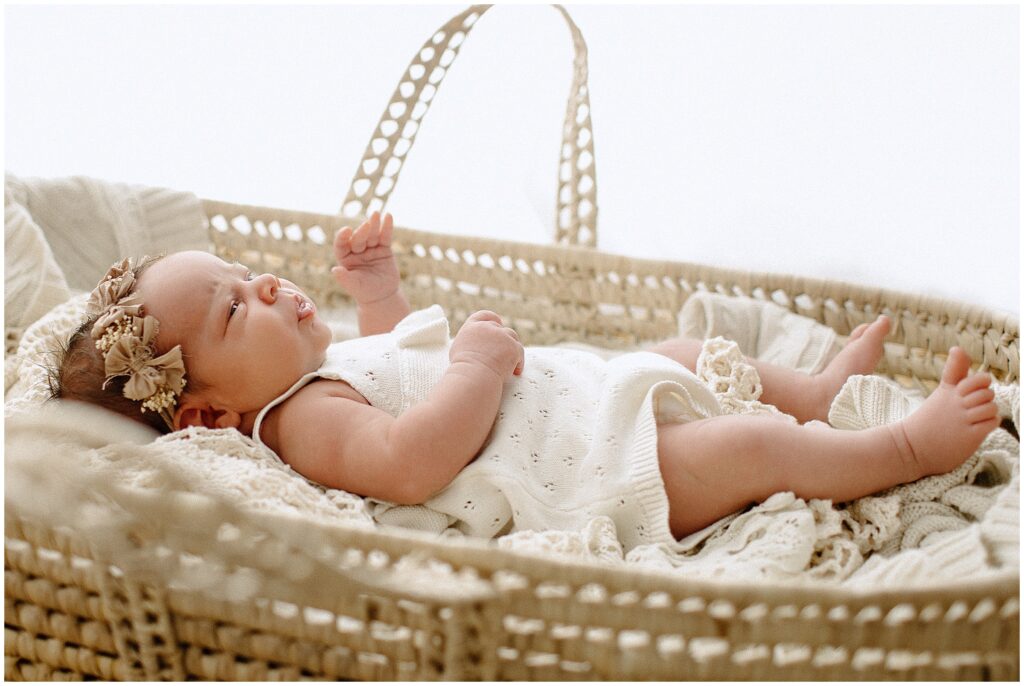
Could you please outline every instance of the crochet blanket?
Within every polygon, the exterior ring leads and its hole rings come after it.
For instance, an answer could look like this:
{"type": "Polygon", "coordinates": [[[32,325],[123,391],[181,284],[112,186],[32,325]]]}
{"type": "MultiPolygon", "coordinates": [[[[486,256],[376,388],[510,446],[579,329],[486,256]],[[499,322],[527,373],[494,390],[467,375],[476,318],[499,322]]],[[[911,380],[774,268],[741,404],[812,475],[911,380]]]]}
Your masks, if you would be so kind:
{"type": "MultiPolygon", "coordinates": [[[[844,504],[796,498],[792,493],[778,493],[759,505],[726,518],[683,540],[684,552],[673,552],[662,546],[640,546],[624,556],[611,520],[598,517],[578,532],[519,532],[497,539],[497,546],[527,553],[619,566],[665,570],[695,578],[837,584],[849,586],[910,585],[1014,573],[1019,569],[1019,443],[1001,428],[991,434],[972,457],[956,470],[844,504]]],[[[69,459],[126,487],[158,492],[171,486],[220,498],[240,508],[283,513],[358,526],[375,526],[362,498],[344,492],[312,486],[282,465],[264,448],[232,430],[193,429],[157,438],[120,418],[100,415],[92,408],[65,409],[61,415],[40,408],[46,387],[38,362],[77,321],[85,298],[80,296],[54,309],[26,332],[5,382],[7,427],[6,494],[8,501],[44,514],[67,504],[73,478],[57,488],[62,463],[73,474],[69,459]],[[27,487],[42,473],[54,487],[48,493],[27,487]],[[109,444],[111,435],[124,438],[109,444]]],[[[711,387],[729,413],[782,413],[757,401],[761,390],[755,369],[744,362],[738,345],[719,334],[744,341],[748,355],[812,372],[822,368],[840,346],[831,330],[770,303],[696,293],[682,313],[682,330],[708,338],[698,362],[698,373],[711,387]]],[[[835,427],[852,430],[894,421],[912,411],[922,398],[881,377],[856,375],[847,382],[833,404],[829,419],[835,427]]],[[[996,386],[999,410],[1019,427],[1019,386],[996,386]]],[[[335,323],[336,336],[352,334],[351,323],[335,323]]]]}

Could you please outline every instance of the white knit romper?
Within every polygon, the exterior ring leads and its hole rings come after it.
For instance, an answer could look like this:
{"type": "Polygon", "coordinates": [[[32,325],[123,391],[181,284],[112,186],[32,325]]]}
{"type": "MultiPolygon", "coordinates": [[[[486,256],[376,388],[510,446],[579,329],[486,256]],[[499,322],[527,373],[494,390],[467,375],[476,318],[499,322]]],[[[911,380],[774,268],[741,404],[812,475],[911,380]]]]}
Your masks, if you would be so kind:
{"type": "MultiPolygon", "coordinates": [[[[626,353],[607,361],[592,353],[563,348],[527,347],[522,375],[506,382],[497,420],[480,454],[442,491],[421,506],[401,506],[369,499],[370,510],[377,522],[437,531],[453,527],[466,534],[487,537],[523,530],[581,530],[590,519],[604,514],[612,519],[626,551],[638,545],[675,542],[669,528],[668,503],[657,456],[657,422],[688,421],[723,413],[712,392],[685,367],[664,356],[647,352],[626,353]]],[[[266,413],[316,377],[345,381],[372,405],[396,417],[410,406],[425,399],[449,366],[449,326],[440,305],[407,315],[392,332],[331,344],[322,368],[305,376],[258,414],[252,436],[259,443],[259,428],[266,413]]]]}

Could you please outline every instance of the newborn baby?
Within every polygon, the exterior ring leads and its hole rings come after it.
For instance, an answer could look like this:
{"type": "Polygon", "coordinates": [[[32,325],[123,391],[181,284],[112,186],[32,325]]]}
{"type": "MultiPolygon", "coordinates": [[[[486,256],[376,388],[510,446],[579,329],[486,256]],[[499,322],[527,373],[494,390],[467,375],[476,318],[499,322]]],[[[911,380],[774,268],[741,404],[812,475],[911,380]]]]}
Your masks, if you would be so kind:
{"type": "MultiPolygon", "coordinates": [[[[356,229],[345,227],[334,236],[335,280],[356,300],[361,337],[335,344],[313,301],[294,283],[195,250],[114,266],[90,297],[89,318],[72,337],[53,374],[54,396],[95,403],[168,431],[191,426],[234,428],[266,445],[302,476],[317,483],[394,504],[422,504],[465,523],[469,532],[487,537],[520,529],[577,529],[597,515],[614,520],[625,547],[676,540],[780,490],[802,497],[846,501],[957,467],[999,423],[988,373],[969,374],[969,358],[961,348],[951,348],[940,384],[919,409],[899,423],[857,431],[840,431],[817,424],[796,424],[773,417],[723,414],[712,392],[693,374],[701,342],[678,338],[606,361],[583,351],[525,346],[497,313],[474,312],[450,341],[447,321],[438,306],[410,314],[391,247],[392,217],[376,213],[356,229]]],[[[821,374],[809,375],[748,359],[761,376],[764,401],[803,422],[825,419],[832,399],[850,375],[871,373],[881,356],[890,321],[883,316],[851,333],[849,343],[821,374]]]]}

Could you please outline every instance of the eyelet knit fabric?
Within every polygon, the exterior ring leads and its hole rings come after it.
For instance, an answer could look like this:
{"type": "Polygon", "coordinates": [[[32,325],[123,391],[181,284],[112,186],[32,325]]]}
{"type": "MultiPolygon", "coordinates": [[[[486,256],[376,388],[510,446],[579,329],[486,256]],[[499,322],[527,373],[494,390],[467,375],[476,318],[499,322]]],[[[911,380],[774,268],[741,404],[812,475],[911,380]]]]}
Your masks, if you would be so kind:
{"type": "MultiPolygon", "coordinates": [[[[607,361],[587,352],[562,348],[528,347],[522,375],[507,380],[496,422],[483,449],[443,491],[418,508],[370,500],[372,513],[379,522],[429,528],[442,521],[469,535],[491,538],[501,532],[524,530],[582,531],[594,517],[605,516],[613,520],[623,547],[675,542],[669,529],[668,502],[656,454],[658,421],[688,421],[723,413],[711,389],[683,366],[662,355],[646,352],[628,353],[607,361]]],[[[323,367],[301,380],[261,412],[254,427],[255,441],[265,413],[314,378],[338,379],[350,384],[372,405],[395,416],[426,397],[448,368],[449,326],[442,309],[436,305],[409,315],[390,333],[332,344],[323,367]]]]}

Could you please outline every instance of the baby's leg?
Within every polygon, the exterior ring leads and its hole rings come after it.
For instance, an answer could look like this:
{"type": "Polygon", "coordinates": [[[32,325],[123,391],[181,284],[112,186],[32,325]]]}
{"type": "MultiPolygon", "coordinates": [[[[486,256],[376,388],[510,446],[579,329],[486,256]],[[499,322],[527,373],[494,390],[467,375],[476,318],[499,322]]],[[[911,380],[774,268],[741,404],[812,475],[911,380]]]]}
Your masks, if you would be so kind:
{"type": "Polygon", "coordinates": [[[780,491],[792,491],[799,497],[847,501],[931,474],[952,470],[974,452],[983,439],[998,423],[987,374],[966,375],[969,362],[961,349],[952,350],[941,385],[919,410],[900,423],[858,431],[843,431],[815,425],[796,425],[774,417],[729,415],[683,424],[667,424],[659,427],[659,460],[670,503],[670,524],[674,536],[681,537],[698,530],[724,516],[780,491]]]}
{"type": "MultiPolygon", "coordinates": [[[[849,376],[856,374],[870,374],[880,360],[883,350],[883,341],[890,328],[889,318],[882,316],[872,323],[859,326],[852,332],[848,343],[820,374],[811,375],[749,358],[745,360],[758,371],[762,386],[761,401],[776,406],[802,423],[815,419],[826,422],[831,402],[849,376]]],[[[685,338],[674,338],[654,346],[650,350],[676,360],[692,371],[696,371],[696,363],[703,344],[700,340],[685,338]]]]}
{"type": "Polygon", "coordinates": [[[793,491],[798,497],[831,499],[840,502],[860,497],[915,478],[914,464],[898,451],[889,426],[854,432],[843,431],[815,425],[796,425],[778,418],[761,416],[726,415],[684,424],[667,424],[659,427],[659,460],[670,503],[670,523],[673,534],[678,538],[698,530],[722,517],[781,491],[793,491]]]}

